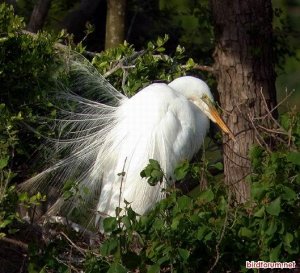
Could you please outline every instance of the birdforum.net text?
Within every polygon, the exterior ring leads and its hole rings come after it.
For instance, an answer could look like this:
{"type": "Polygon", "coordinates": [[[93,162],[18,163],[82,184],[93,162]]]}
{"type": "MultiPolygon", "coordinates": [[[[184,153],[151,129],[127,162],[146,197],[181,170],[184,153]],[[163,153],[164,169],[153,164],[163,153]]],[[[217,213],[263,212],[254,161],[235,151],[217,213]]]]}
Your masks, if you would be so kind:
{"type": "Polygon", "coordinates": [[[281,268],[279,269],[287,268],[289,269],[296,268],[296,263],[295,261],[289,262],[274,262],[256,261],[246,261],[246,268],[249,269],[253,269],[264,268],[262,269],[271,268],[281,268]]]}

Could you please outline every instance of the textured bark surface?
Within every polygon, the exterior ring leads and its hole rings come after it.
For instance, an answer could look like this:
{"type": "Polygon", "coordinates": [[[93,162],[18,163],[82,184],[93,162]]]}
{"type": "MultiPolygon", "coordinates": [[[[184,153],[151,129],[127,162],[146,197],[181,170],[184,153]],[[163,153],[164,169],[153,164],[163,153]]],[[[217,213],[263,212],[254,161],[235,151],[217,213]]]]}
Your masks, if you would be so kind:
{"type": "Polygon", "coordinates": [[[249,185],[245,182],[245,178],[250,172],[250,162],[248,158],[249,149],[255,142],[255,130],[249,121],[249,117],[256,117],[266,115],[266,108],[262,99],[261,93],[261,89],[266,100],[271,108],[276,103],[275,92],[275,84],[274,59],[272,47],[272,5],[270,0],[253,0],[249,1],[239,0],[211,0],[216,40],[216,46],[214,54],[216,76],[218,84],[217,88],[219,93],[221,106],[224,111],[223,118],[232,130],[237,139],[236,143],[228,139],[228,136],[224,136],[224,162],[225,182],[232,187],[234,193],[238,201],[242,202],[248,199],[249,195],[249,185]]]}
{"type": "Polygon", "coordinates": [[[51,0],[38,0],[35,6],[34,7],[27,29],[32,32],[36,32],[42,28],[44,24],[46,18],[51,4],[51,0]]]}
{"type": "Polygon", "coordinates": [[[123,43],[125,35],[125,16],[126,4],[126,0],[108,0],[107,3],[107,11],[106,30],[105,45],[105,49],[112,48],[117,46],[122,43],[123,43]]]}

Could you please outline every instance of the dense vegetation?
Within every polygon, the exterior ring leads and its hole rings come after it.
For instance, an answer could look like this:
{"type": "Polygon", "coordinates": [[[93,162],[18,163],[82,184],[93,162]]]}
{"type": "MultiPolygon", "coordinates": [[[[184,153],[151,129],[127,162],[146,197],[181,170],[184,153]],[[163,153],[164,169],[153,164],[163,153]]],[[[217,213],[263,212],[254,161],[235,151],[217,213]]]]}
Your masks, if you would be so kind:
{"type": "MultiPolygon", "coordinates": [[[[177,189],[167,189],[169,197],[159,203],[149,214],[138,218],[129,203],[125,215],[121,217],[117,209],[116,216],[105,219],[104,227],[107,234],[104,238],[97,234],[87,240],[80,232],[75,232],[68,223],[63,225],[51,224],[42,227],[44,239],[38,238],[33,230],[29,240],[23,237],[21,227],[27,226],[20,216],[19,208],[35,210],[36,206],[45,203],[47,198],[39,193],[32,196],[16,191],[16,185],[41,169],[49,159],[47,148],[40,146],[42,142],[40,135],[51,136],[56,133],[40,117],[56,118],[57,112],[52,103],[56,93],[54,86],[58,81],[68,84],[69,76],[65,69],[70,50],[76,50],[85,55],[82,45],[74,45],[67,34],[53,35],[43,32],[33,36],[22,32],[24,24],[21,18],[14,15],[12,8],[0,4],[0,99],[0,233],[0,245],[10,239],[26,243],[26,259],[19,264],[10,265],[11,272],[19,272],[22,265],[24,272],[88,272],[210,272],[240,271],[247,272],[246,261],[295,261],[299,260],[300,212],[299,204],[300,180],[300,115],[294,108],[282,114],[277,121],[270,115],[264,118],[264,122],[255,121],[259,138],[258,144],[252,148],[249,154],[252,165],[252,173],[248,178],[251,188],[251,198],[247,203],[237,204],[222,180],[222,175],[214,176],[210,174],[210,167],[222,169],[222,163],[211,163],[203,152],[200,162],[190,164],[186,162],[176,169],[177,180],[191,179],[206,180],[207,188],[195,194],[185,195],[177,189]],[[41,159],[37,162],[32,160],[37,151],[41,151],[41,159]],[[68,42],[66,47],[57,46],[60,41],[68,42]]],[[[148,43],[145,50],[136,52],[132,45],[124,44],[118,48],[97,54],[90,62],[118,89],[130,95],[153,80],[170,80],[189,71],[197,75],[194,61],[187,58],[183,48],[178,46],[171,56],[164,53],[167,36],[148,43]]],[[[163,175],[157,162],[151,161],[143,173],[151,183],[157,183],[163,175]]]]}

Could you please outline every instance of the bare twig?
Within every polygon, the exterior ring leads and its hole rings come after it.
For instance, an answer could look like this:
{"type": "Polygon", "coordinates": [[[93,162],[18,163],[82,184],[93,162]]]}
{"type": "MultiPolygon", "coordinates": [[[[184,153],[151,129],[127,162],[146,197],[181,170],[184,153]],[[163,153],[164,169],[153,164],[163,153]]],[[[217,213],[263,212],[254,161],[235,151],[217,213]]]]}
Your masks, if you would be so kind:
{"type": "Polygon", "coordinates": [[[24,243],[21,241],[5,237],[1,238],[0,237],[0,241],[1,241],[17,246],[21,248],[26,251],[28,250],[28,245],[24,243]]]}
{"type": "Polygon", "coordinates": [[[193,68],[193,69],[197,70],[204,71],[212,73],[214,72],[214,68],[210,66],[196,64],[193,68]]]}
{"type": "Polygon", "coordinates": [[[213,73],[214,71],[213,67],[208,66],[204,65],[196,64],[195,65],[191,67],[192,66],[184,65],[179,66],[184,69],[189,68],[193,70],[198,70],[208,72],[213,73]]]}
{"type": "Polygon", "coordinates": [[[130,56],[123,57],[122,59],[118,60],[114,66],[109,70],[105,73],[104,73],[103,77],[105,78],[116,72],[117,70],[122,69],[123,69],[123,71],[127,69],[133,68],[136,66],[134,65],[129,65],[129,63],[133,62],[139,57],[143,55],[148,51],[145,50],[140,50],[142,51],[135,52],[130,56]]]}
{"type": "MultiPolygon", "coordinates": [[[[285,97],[273,108],[269,111],[271,114],[274,111],[288,99],[294,92],[295,91],[290,91],[292,92],[287,93],[285,97]]],[[[268,113],[267,114],[261,117],[258,118],[260,119],[264,119],[270,114],[268,113]]],[[[262,88],[261,90],[261,94],[264,99],[264,96],[262,92],[262,88]]]]}
{"type": "Polygon", "coordinates": [[[263,93],[262,89],[261,87],[260,92],[261,96],[264,104],[265,105],[265,109],[267,112],[266,116],[269,116],[270,118],[274,123],[275,124],[276,124],[278,128],[282,129],[282,131],[284,131],[280,124],[278,122],[274,117],[272,114],[272,111],[274,111],[274,108],[270,110],[266,101],[265,97],[263,93]]]}
{"type": "Polygon", "coordinates": [[[125,175],[125,167],[127,159],[127,156],[124,161],[124,162],[121,175],[122,176],[120,184],[119,200],[119,207],[121,206],[121,202],[122,188],[125,175]]]}
{"type": "Polygon", "coordinates": [[[97,240],[98,242],[98,236],[97,234],[92,232],[85,227],[66,219],[65,217],[59,216],[49,216],[51,217],[47,217],[47,222],[52,223],[56,223],[72,228],[75,232],[82,233],[85,240],[90,244],[94,244],[97,240]]]}
{"type": "Polygon", "coordinates": [[[66,266],[67,268],[72,270],[72,272],[81,273],[82,271],[83,270],[79,270],[71,264],[70,263],[66,263],[66,262],[62,260],[57,257],[54,257],[57,261],[58,262],[66,266]]]}
{"type": "Polygon", "coordinates": [[[253,118],[250,117],[250,114],[248,114],[249,121],[251,122],[252,126],[254,129],[256,133],[255,132],[255,137],[257,141],[261,147],[265,147],[268,151],[270,154],[271,152],[268,146],[264,140],[263,138],[258,131],[256,126],[255,125],[253,121],[253,118]],[[260,140],[258,138],[259,136],[260,140]],[[263,144],[261,142],[262,140],[263,144]]]}
{"type": "Polygon", "coordinates": [[[85,256],[85,255],[87,251],[84,249],[76,245],[65,233],[61,231],[60,234],[67,239],[68,242],[83,255],[85,256]]]}
{"type": "Polygon", "coordinates": [[[267,132],[272,133],[277,135],[278,134],[289,136],[289,133],[285,131],[283,131],[280,129],[271,129],[266,127],[259,124],[257,124],[257,128],[258,127],[267,132]]]}

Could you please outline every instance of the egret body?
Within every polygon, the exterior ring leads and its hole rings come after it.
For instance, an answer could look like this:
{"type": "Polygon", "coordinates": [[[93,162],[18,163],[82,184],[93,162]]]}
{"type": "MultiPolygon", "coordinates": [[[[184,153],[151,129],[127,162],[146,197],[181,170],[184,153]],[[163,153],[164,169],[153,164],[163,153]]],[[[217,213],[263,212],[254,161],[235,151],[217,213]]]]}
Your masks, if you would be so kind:
{"type": "Polygon", "coordinates": [[[102,186],[97,209],[98,215],[114,215],[116,206],[124,207],[124,200],[130,203],[133,210],[139,214],[145,214],[155,203],[163,198],[162,189],[168,187],[167,180],[155,186],[150,186],[145,179],[141,178],[140,173],[148,163],[150,158],[158,161],[167,177],[172,177],[175,167],[184,160],[190,160],[200,148],[203,142],[209,126],[209,118],[216,122],[214,116],[217,112],[208,104],[213,102],[213,97],[206,83],[194,77],[187,76],[176,79],[169,84],[155,83],[148,86],[129,99],[124,99],[116,111],[116,123],[107,134],[107,138],[98,157],[99,163],[95,167],[94,175],[103,172],[102,186]],[[124,176],[117,175],[124,171],[124,176]]]}
{"type": "MultiPolygon", "coordinates": [[[[167,187],[169,182],[165,181],[155,186],[150,186],[145,179],[141,178],[140,173],[146,166],[151,158],[157,160],[167,177],[172,177],[175,167],[184,160],[190,160],[200,148],[203,142],[209,126],[209,119],[216,123],[227,133],[232,134],[219,116],[213,105],[213,97],[206,83],[198,78],[187,76],[176,79],[169,84],[159,83],[151,84],[130,98],[119,93],[102,78],[97,72],[85,70],[83,74],[87,85],[97,89],[97,86],[101,86],[102,93],[106,92],[113,103],[101,103],[84,99],[72,93],[66,92],[67,99],[77,103],[79,108],[74,112],[66,112],[65,118],[60,121],[62,131],[66,135],[65,139],[59,141],[60,145],[68,151],[68,155],[57,163],[27,182],[27,187],[38,184],[54,185],[59,188],[63,188],[63,181],[72,179],[82,193],[87,188],[86,199],[89,201],[97,199],[96,219],[102,218],[106,216],[115,216],[116,207],[125,208],[125,200],[130,203],[133,210],[141,215],[147,212],[153,205],[164,197],[162,189],[167,187]]],[[[76,195],[72,200],[72,206],[76,206],[76,195]]]]}

